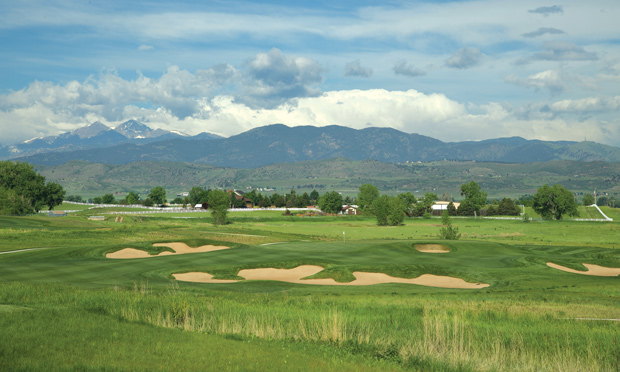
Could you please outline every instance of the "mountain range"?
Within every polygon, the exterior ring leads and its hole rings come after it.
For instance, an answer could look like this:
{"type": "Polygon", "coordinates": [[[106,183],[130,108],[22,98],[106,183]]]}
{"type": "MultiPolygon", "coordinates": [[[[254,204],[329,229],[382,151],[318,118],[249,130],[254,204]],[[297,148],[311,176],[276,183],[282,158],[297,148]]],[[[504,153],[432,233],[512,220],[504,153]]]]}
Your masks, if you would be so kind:
{"type": "MultiPolygon", "coordinates": [[[[93,127],[98,128],[103,124],[94,123],[87,127],[71,132],[68,136],[76,140],[73,148],[82,148],[71,151],[70,146],[57,147],[51,152],[40,151],[30,156],[12,157],[18,160],[41,165],[59,165],[75,159],[104,164],[125,164],[140,161],[166,161],[209,164],[218,166],[241,168],[255,168],[275,163],[307,161],[342,157],[353,160],[365,160],[370,159],[388,163],[422,162],[440,160],[468,160],[510,163],[526,163],[558,160],[620,162],[620,148],[587,141],[580,142],[527,140],[519,137],[502,138],[479,141],[445,142],[418,134],[410,134],[389,128],[369,128],[358,130],[335,125],[323,127],[305,126],[290,127],[280,124],[267,125],[227,138],[200,135],[191,137],[169,132],[152,137],[153,130],[138,122],[132,121],[123,124],[118,128],[78,140],[82,129],[93,127]],[[126,138],[122,144],[113,144],[118,135],[126,138]],[[102,139],[98,148],[95,139],[102,139]],[[135,138],[127,138],[130,132],[135,138]]],[[[60,144],[64,138],[62,134],[50,142],[60,144]]]]}
{"type": "Polygon", "coordinates": [[[222,138],[214,134],[204,133],[191,137],[186,134],[176,131],[170,131],[162,129],[153,129],[135,120],[128,120],[113,129],[98,121],[84,127],[55,136],[34,138],[23,142],[6,147],[0,147],[0,158],[14,158],[28,156],[41,153],[56,152],[64,152],[105,147],[129,143],[142,144],[178,138],[201,139],[222,138]]]}

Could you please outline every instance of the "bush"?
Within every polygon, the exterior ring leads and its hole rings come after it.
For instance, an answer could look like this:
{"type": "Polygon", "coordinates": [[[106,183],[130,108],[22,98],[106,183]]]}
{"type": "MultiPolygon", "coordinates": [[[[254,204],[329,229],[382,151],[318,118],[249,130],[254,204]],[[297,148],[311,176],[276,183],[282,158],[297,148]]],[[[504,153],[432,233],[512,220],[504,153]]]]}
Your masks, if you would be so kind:
{"type": "Polygon", "coordinates": [[[442,223],[443,227],[440,230],[438,235],[441,239],[450,240],[458,240],[461,235],[458,231],[458,228],[453,226],[447,210],[442,211],[442,223]]]}

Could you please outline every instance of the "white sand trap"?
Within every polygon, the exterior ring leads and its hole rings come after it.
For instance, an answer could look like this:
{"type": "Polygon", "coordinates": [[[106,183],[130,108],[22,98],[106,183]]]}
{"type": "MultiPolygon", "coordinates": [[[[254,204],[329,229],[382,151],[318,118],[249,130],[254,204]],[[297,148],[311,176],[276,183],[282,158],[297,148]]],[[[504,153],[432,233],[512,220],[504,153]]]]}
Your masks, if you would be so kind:
{"type": "Polygon", "coordinates": [[[199,253],[215,251],[230,248],[226,246],[221,246],[205,245],[200,247],[194,248],[187,246],[185,243],[177,242],[171,243],[157,243],[152,245],[156,247],[163,246],[172,248],[175,252],[165,251],[156,255],[152,255],[145,251],[132,248],[126,248],[116,252],[106,254],[106,258],[121,259],[125,259],[146,258],[170,255],[194,253],[199,253]]]}
{"type": "Polygon", "coordinates": [[[471,283],[467,282],[463,279],[445,276],[440,276],[429,274],[424,274],[416,278],[412,278],[410,279],[395,277],[382,273],[353,272],[353,274],[357,279],[347,285],[369,285],[385,283],[396,283],[413,284],[427,286],[444,288],[467,289],[477,289],[489,287],[489,284],[483,283],[471,283]]]}
{"type": "Polygon", "coordinates": [[[583,275],[600,276],[604,276],[611,277],[620,275],[620,268],[611,268],[590,264],[582,263],[588,270],[586,271],[582,271],[576,270],[566,267],[549,262],[546,265],[552,268],[571,273],[579,274],[583,275]]]}
{"type": "Polygon", "coordinates": [[[189,272],[187,273],[173,274],[173,277],[177,280],[182,281],[202,283],[234,283],[239,281],[237,280],[225,280],[213,279],[213,275],[207,273],[199,272],[189,272]]]}
{"type": "MultiPolygon", "coordinates": [[[[292,269],[258,268],[260,269],[247,269],[239,271],[238,275],[248,280],[270,280],[301,284],[324,285],[353,286],[360,286],[389,283],[402,283],[445,288],[468,289],[475,289],[486,288],[490,284],[478,283],[470,283],[458,278],[425,274],[417,278],[408,279],[395,277],[382,273],[354,272],[353,274],[356,278],[353,282],[340,283],[331,278],[321,279],[302,279],[302,278],[313,275],[323,270],[321,266],[303,265],[292,269]]],[[[205,273],[187,273],[183,274],[173,274],[176,280],[206,283],[231,283],[236,281],[226,281],[213,279],[212,275],[205,273]]]]}
{"type": "Polygon", "coordinates": [[[416,246],[415,244],[415,249],[423,253],[447,253],[451,252],[449,248],[443,245],[437,244],[417,244],[416,246]]]}

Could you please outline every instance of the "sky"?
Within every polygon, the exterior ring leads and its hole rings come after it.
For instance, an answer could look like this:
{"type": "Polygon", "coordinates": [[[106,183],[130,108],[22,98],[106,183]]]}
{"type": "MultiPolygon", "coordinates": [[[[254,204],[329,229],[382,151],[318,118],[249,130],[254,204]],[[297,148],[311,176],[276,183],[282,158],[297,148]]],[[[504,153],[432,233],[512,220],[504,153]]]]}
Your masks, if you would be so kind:
{"type": "Polygon", "coordinates": [[[365,127],[391,127],[407,133],[416,133],[449,142],[518,136],[528,139],[592,141],[620,147],[620,5],[617,0],[517,1],[482,0],[450,1],[259,1],[121,0],[93,1],[57,0],[0,0],[0,144],[8,145],[36,137],[55,135],[99,121],[112,127],[132,118],[153,127],[179,131],[192,135],[205,131],[228,137],[267,124],[365,127]]]}

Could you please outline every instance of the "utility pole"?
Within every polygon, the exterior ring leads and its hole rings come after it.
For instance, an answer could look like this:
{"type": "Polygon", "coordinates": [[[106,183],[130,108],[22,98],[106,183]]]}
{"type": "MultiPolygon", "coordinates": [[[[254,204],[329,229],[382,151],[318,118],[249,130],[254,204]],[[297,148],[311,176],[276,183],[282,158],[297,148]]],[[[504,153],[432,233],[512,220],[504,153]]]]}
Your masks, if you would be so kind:
{"type": "Polygon", "coordinates": [[[597,205],[597,199],[596,186],[594,189],[594,204],[597,205]]]}

